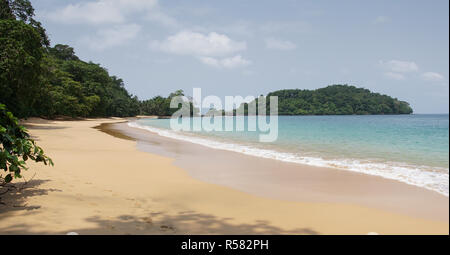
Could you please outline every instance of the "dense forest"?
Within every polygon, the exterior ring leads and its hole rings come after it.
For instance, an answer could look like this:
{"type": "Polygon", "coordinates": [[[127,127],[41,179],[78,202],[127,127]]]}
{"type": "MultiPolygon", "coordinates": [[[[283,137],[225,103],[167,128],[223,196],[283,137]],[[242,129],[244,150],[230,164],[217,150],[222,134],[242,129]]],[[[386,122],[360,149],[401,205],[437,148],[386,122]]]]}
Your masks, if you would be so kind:
{"type": "Polygon", "coordinates": [[[45,100],[38,100],[35,105],[35,112],[30,113],[51,117],[60,115],[71,116],[91,117],[104,116],[116,116],[120,117],[133,116],[139,114],[139,103],[137,97],[131,96],[124,87],[122,79],[109,75],[107,71],[97,64],[91,63],[87,63],[78,59],[72,48],[66,45],[58,45],[48,49],[48,53],[46,59],[47,73],[45,82],[41,89],[41,97],[45,100]]]}
{"type": "MultiPolygon", "coordinates": [[[[305,90],[297,89],[281,90],[269,93],[266,97],[274,96],[278,96],[278,115],[355,115],[378,114],[411,114],[413,111],[407,102],[401,101],[395,98],[377,93],[374,93],[366,89],[347,85],[332,85],[327,87],[314,90],[305,90]]],[[[239,107],[244,109],[245,114],[247,114],[247,103],[239,107]]],[[[256,100],[250,103],[257,103],[258,100],[256,100]]],[[[270,109],[268,102],[267,108],[270,109]]]]}
{"type": "Polygon", "coordinates": [[[140,101],[140,114],[145,115],[167,116],[171,116],[174,113],[184,105],[185,108],[189,107],[190,111],[190,116],[193,116],[199,114],[199,109],[194,106],[191,99],[185,98],[188,100],[183,100],[173,101],[179,103],[178,108],[171,108],[170,105],[171,102],[174,97],[178,97],[185,96],[183,90],[178,90],[172,93],[167,97],[157,96],[147,100],[140,101]]]}
{"type": "Polygon", "coordinates": [[[66,45],[57,45],[50,48],[50,43],[44,29],[39,22],[34,20],[34,10],[29,1],[25,0],[0,0],[0,101],[15,115],[21,118],[32,116],[40,116],[50,118],[60,116],[83,117],[134,116],[139,114],[139,100],[127,92],[121,79],[114,76],[109,75],[106,69],[97,64],[80,60],[75,54],[74,49],[66,45]]]}

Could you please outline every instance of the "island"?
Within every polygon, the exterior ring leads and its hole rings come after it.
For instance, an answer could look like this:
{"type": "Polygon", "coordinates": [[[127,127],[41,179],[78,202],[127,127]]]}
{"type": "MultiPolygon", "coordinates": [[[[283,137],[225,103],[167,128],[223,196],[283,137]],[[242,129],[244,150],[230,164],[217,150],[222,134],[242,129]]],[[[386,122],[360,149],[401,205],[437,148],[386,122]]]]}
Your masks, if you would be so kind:
{"type": "MultiPolygon", "coordinates": [[[[279,90],[267,94],[267,108],[269,113],[270,108],[269,99],[272,96],[278,96],[278,115],[371,115],[394,114],[411,114],[413,111],[408,102],[398,100],[387,95],[383,95],[379,93],[374,93],[367,89],[348,85],[331,85],[324,88],[320,88],[315,90],[297,89],[291,89],[279,90]]],[[[250,103],[242,104],[234,114],[240,110],[246,115],[248,114],[248,104],[257,104],[258,98],[250,103]]]]}

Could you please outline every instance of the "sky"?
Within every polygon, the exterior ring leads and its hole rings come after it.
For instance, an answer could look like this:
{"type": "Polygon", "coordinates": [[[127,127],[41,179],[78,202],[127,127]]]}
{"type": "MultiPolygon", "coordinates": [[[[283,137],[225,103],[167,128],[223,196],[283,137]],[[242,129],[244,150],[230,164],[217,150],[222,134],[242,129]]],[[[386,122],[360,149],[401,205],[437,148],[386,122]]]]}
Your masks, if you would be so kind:
{"type": "Polygon", "coordinates": [[[264,95],[272,91],[291,88],[314,89],[334,84],[347,84],[365,88],[409,102],[416,113],[449,113],[449,0],[416,1],[412,0],[364,1],[357,0],[329,1],[261,0],[257,1],[243,0],[188,0],[83,0],[31,0],[37,16],[47,30],[52,44],[67,44],[75,48],[76,53],[82,60],[99,63],[112,74],[123,79],[128,90],[141,99],[148,99],[158,95],[165,96],[181,88],[190,96],[194,87],[202,89],[202,95],[233,96],[264,95]]]}

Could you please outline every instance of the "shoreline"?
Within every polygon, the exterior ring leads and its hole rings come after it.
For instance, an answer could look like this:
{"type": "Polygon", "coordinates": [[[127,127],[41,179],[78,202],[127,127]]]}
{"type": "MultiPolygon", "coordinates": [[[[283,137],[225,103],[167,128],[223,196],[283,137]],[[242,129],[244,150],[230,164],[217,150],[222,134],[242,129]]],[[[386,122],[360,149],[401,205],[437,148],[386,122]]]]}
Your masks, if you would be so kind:
{"type": "MultiPolygon", "coordinates": [[[[37,142],[56,163],[53,168],[30,163],[25,176],[28,180],[36,174],[24,190],[10,193],[1,200],[7,205],[0,205],[0,234],[63,234],[74,231],[80,234],[366,234],[373,231],[382,234],[448,234],[449,225],[447,221],[417,216],[345,202],[294,201],[257,195],[218,183],[197,179],[198,175],[211,180],[215,178],[199,167],[197,172],[184,160],[180,168],[180,155],[188,158],[196,155],[195,150],[187,154],[182,148],[193,148],[183,143],[166,143],[151,135],[155,140],[143,142],[113,137],[94,128],[104,123],[114,123],[126,121],[126,119],[89,119],[81,121],[50,121],[38,119],[27,120],[30,132],[37,142]],[[144,144],[147,151],[158,149],[161,154],[141,151],[144,144]]],[[[321,174],[309,177],[310,186],[304,188],[313,192],[317,187],[315,177],[327,176],[330,172],[324,170],[321,174]]],[[[213,158],[205,158],[201,165],[210,166],[207,161],[213,158]]],[[[243,162],[234,158],[236,166],[243,162]]],[[[230,177],[224,174],[222,180],[226,180],[230,177]]],[[[245,163],[240,168],[249,169],[245,163]]],[[[211,148],[208,153],[216,154],[211,148]]],[[[344,192],[352,191],[348,187],[344,192]]],[[[311,196],[305,192],[304,197],[311,196]]]]}
{"type": "Polygon", "coordinates": [[[360,205],[418,217],[448,221],[449,206],[448,197],[435,191],[394,180],[367,174],[324,167],[320,167],[288,162],[279,161],[274,159],[262,158],[237,152],[210,148],[205,146],[158,135],[150,131],[131,127],[126,123],[106,124],[103,131],[108,132],[115,131],[111,134],[127,136],[136,141],[139,150],[175,159],[174,164],[188,172],[190,176],[199,180],[232,188],[265,198],[302,202],[335,203],[343,203],[360,205]],[[235,167],[229,167],[229,162],[233,162],[235,167]]]}
{"type": "MultiPolygon", "coordinates": [[[[370,154],[370,150],[366,153],[359,154],[355,157],[349,154],[348,147],[343,149],[346,156],[342,156],[339,151],[340,147],[339,143],[343,143],[345,148],[346,141],[342,140],[334,145],[330,145],[333,149],[332,153],[310,153],[303,151],[299,154],[292,150],[292,143],[289,149],[283,148],[283,143],[286,144],[286,137],[280,144],[276,143],[265,146],[260,144],[255,144],[255,141],[247,141],[244,139],[234,139],[233,135],[228,139],[223,139],[221,134],[216,135],[199,134],[179,132],[174,132],[163,123],[163,127],[149,125],[136,121],[130,121],[129,126],[146,130],[161,136],[207,147],[218,150],[235,152],[255,157],[275,160],[303,165],[325,168],[329,168],[355,172],[375,176],[379,176],[384,178],[401,182],[434,191],[444,195],[448,198],[448,167],[441,165],[426,164],[418,162],[410,162],[397,158],[397,160],[389,159],[379,161],[378,159],[381,155],[375,156],[370,154]]],[[[423,157],[423,153],[416,153],[414,157],[409,157],[409,159],[423,157]]],[[[435,157],[434,159],[429,159],[428,163],[443,160],[435,157]]],[[[388,155],[394,151],[383,151],[383,154],[388,155]]],[[[327,151],[329,146],[326,148],[318,149],[318,151],[327,151]]]]}

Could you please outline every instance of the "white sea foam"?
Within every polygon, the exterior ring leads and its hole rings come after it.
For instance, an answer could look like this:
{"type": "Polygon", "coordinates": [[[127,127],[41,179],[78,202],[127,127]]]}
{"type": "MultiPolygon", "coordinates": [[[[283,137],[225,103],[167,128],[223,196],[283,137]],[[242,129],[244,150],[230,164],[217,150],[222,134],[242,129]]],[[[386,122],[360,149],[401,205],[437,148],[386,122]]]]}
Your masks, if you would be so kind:
{"type": "Polygon", "coordinates": [[[416,166],[394,162],[381,163],[351,159],[330,160],[317,157],[306,157],[292,153],[280,152],[273,150],[257,148],[241,144],[230,143],[218,141],[212,139],[183,134],[175,131],[143,125],[135,122],[130,122],[127,124],[131,127],[143,129],[156,133],[161,136],[189,142],[212,148],[242,153],[248,155],[294,163],[303,164],[321,167],[330,167],[342,170],[352,171],[399,181],[432,190],[449,197],[449,170],[445,168],[420,166],[416,166]]]}

